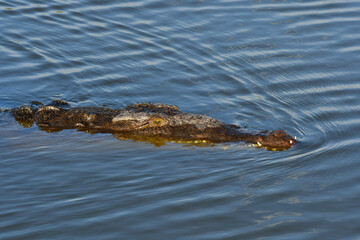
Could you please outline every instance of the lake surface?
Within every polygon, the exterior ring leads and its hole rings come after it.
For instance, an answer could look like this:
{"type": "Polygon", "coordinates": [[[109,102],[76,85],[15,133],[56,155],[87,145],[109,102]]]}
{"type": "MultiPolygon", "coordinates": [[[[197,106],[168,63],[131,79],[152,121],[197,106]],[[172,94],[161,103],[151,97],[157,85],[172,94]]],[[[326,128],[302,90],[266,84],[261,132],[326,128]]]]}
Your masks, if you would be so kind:
{"type": "Polygon", "coordinates": [[[148,0],[131,1],[25,0],[0,1],[0,108],[12,108],[35,100],[47,103],[54,99],[65,99],[75,106],[105,106],[117,108],[140,102],[159,102],[178,105],[183,111],[209,115],[228,123],[242,126],[254,131],[283,129],[296,137],[301,143],[286,151],[273,152],[239,143],[221,144],[211,147],[203,147],[172,143],[159,147],[147,142],[117,139],[112,134],[92,134],[71,130],[52,133],[41,131],[36,127],[24,128],[5,112],[0,112],[0,239],[360,239],[360,1],[356,0],[224,0],[220,1],[148,0]]]}

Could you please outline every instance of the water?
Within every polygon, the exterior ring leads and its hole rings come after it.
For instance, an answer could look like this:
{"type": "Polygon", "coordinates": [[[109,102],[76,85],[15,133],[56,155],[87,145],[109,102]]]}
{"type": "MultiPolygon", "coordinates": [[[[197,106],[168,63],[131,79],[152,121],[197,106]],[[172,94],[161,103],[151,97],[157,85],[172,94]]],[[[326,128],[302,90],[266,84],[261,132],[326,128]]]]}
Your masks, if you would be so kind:
{"type": "Polygon", "coordinates": [[[74,106],[99,106],[120,107],[139,102],[160,102],[178,105],[183,111],[204,114],[253,130],[285,130],[299,139],[301,143],[288,151],[272,152],[240,144],[222,144],[212,147],[200,147],[171,143],[158,147],[146,142],[119,140],[110,134],[90,134],[73,130],[50,133],[38,130],[36,126],[28,128],[21,127],[6,113],[0,113],[0,239],[360,239],[360,162],[359,118],[360,86],[360,2],[355,0],[324,0],[298,1],[274,0],[173,1],[141,0],[137,1],[15,0],[0,2],[0,108],[10,108],[36,100],[46,103],[59,98],[67,100],[74,106]]]}

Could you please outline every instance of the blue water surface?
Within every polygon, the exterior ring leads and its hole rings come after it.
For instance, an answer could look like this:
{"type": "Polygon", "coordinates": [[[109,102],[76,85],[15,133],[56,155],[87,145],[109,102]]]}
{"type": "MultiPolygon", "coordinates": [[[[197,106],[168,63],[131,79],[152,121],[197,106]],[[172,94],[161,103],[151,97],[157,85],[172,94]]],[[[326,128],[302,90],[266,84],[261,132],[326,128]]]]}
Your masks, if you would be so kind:
{"type": "Polygon", "coordinates": [[[41,131],[35,126],[26,128],[20,125],[6,112],[0,112],[0,239],[316,239],[360,239],[360,93],[360,2],[356,0],[190,0],[87,1],[75,0],[20,0],[0,1],[0,109],[12,108],[35,100],[47,103],[54,99],[65,99],[73,106],[104,106],[116,108],[139,102],[159,102],[178,105],[183,111],[204,114],[256,131],[282,129],[297,137],[301,143],[286,151],[273,152],[251,147],[244,143],[221,144],[205,147],[174,143],[158,147],[148,142],[118,139],[111,134],[93,134],[70,130],[53,133],[41,131]]]}

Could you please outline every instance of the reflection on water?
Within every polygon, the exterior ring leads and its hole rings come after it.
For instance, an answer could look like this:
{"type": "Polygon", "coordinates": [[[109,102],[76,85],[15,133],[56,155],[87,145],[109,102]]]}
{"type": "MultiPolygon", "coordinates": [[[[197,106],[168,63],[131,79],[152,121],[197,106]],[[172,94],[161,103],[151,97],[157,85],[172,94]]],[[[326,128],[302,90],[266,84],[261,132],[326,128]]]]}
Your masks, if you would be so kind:
{"type": "Polygon", "coordinates": [[[185,146],[207,147],[217,146],[215,145],[217,144],[206,140],[185,140],[173,138],[174,139],[168,138],[149,136],[139,136],[133,135],[115,134],[115,137],[120,140],[132,140],[136,142],[147,142],[152,144],[157,147],[160,147],[165,145],[170,142],[175,143],[182,144],[185,146]]]}
{"type": "Polygon", "coordinates": [[[7,239],[160,239],[355,239],[360,235],[358,224],[359,201],[358,172],[360,113],[359,103],[360,21],[358,1],[266,1],[166,1],[150,0],[128,1],[69,1],[0,1],[0,109],[16,107],[35,100],[45,102],[51,99],[68,99],[73,106],[105,106],[114,108],[140,102],[164,102],[181,106],[184,112],[205,113],[222,121],[254,131],[283,129],[300,140],[300,144],[286,151],[272,152],[237,144],[216,145],[212,147],[188,147],[159,139],[133,139],[120,141],[108,134],[93,134],[70,130],[51,133],[40,131],[29,123],[18,124],[8,113],[0,112],[0,239],[7,239]]]}

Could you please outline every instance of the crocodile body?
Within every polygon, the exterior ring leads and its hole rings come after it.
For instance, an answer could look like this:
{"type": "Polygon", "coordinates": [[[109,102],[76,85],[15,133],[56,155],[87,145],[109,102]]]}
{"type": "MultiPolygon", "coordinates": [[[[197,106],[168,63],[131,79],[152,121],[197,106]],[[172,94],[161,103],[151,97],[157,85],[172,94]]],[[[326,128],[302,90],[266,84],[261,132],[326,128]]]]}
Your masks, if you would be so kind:
{"type": "Polygon", "coordinates": [[[290,148],[296,143],[295,139],[281,130],[262,133],[246,133],[239,127],[225,123],[209,116],[182,112],[177,106],[173,105],[144,103],[131,105],[118,109],[114,109],[103,107],[70,107],[68,103],[62,100],[54,100],[49,105],[44,105],[39,102],[32,102],[31,104],[12,109],[10,111],[17,121],[24,126],[30,126],[35,122],[40,129],[47,131],[59,131],[65,129],[77,129],[94,133],[103,132],[114,133],[116,136],[137,139],[153,138],[177,140],[180,141],[189,141],[213,143],[232,142],[236,142],[240,141],[254,144],[259,147],[264,147],[271,150],[284,150],[290,148]]]}

